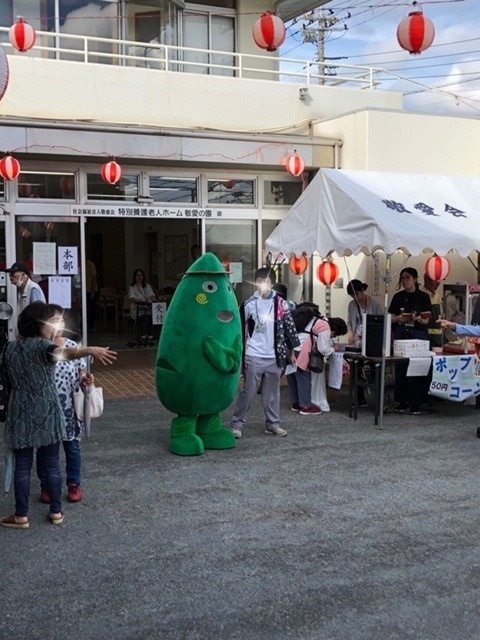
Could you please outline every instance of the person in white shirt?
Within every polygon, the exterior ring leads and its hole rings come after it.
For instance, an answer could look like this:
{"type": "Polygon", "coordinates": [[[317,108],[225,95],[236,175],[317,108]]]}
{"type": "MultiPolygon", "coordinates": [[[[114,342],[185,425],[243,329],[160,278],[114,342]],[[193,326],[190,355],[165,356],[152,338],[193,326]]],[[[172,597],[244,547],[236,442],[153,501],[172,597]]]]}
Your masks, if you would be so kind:
{"type": "MultiPolygon", "coordinates": [[[[288,303],[272,289],[276,279],[275,272],[267,266],[256,270],[254,277],[256,289],[254,295],[245,300],[240,309],[240,314],[244,336],[244,387],[238,394],[230,426],[235,437],[239,439],[246,424],[246,417],[256,393],[261,387],[265,417],[265,433],[278,436],[286,436],[288,432],[280,426],[280,378],[287,363],[287,339],[291,348],[295,349],[300,344],[288,303]]],[[[290,355],[291,363],[295,361],[293,350],[290,355]]]]}
{"type": "Polygon", "coordinates": [[[32,280],[30,271],[26,265],[22,263],[14,263],[10,269],[6,269],[5,272],[9,273],[10,282],[17,288],[17,314],[19,315],[27,306],[33,302],[38,301],[46,303],[45,296],[40,286],[32,280]]]}
{"type": "Polygon", "coordinates": [[[153,343],[154,338],[152,334],[152,308],[151,303],[155,301],[156,297],[154,292],[150,284],[146,283],[145,273],[141,268],[134,271],[132,282],[129,288],[129,298],[131,303],[130,310],[130,314],[137,326],[137,341],[141,343],[153,343]]]}

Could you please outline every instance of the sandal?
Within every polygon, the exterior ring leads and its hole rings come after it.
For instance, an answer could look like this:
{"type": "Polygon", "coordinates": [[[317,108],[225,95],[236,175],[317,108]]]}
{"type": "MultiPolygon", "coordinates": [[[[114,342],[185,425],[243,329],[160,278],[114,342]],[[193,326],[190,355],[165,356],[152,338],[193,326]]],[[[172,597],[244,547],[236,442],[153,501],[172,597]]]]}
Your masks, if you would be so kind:
{"type": "Polygon", "coordinates": [[[62,513],[58,516],[54,518],[49,515],[48,517],[51,523],[55,525],[59,525],[63,523],[65,518],[64,514],[62,513]]]}
{"type": "Polygon", "coordinates": [[[28,520],[25,522],[18,522],[16,514],[14,514],[5,517],[0,520],[0,525],[5,527],[21,529],[25,529],[29,528],[29,524],[28,520]]]}

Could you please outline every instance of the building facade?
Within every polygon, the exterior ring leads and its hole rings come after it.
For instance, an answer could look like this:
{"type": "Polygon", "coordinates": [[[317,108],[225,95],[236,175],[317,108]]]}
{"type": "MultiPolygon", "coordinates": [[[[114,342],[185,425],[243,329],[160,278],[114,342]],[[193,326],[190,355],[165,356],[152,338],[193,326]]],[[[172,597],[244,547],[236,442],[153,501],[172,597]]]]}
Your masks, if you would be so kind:
{"type": "MultiPolygon", "coordinates": [[[[61,250],[77,249],[79,270],[71,276],[71,320],[85,340],[85,289],[82,277],[87,256],[97,265],[99,287],[122,293],[128,290],[134,269],[143,268],[156,291],[171,290],[191,262],[191,245],[214,252],[229,266],[238,300],[250,293],[253,270],[270,258],[263,249],[263,242],[302,192],[312,174],[321,167],[368,168],[366,150],[373,147],[376,133],[364,122],[372,113],[399,114],[403,127],[402,94],[377,89],[374,69],[340,70],[332,83],[313,62],[280,59],[277,52],[261,51],[252,39],[252,25],[261,16],[255,0],[214,0],[192,3],[175,0],[112,1],[98,0],[5,0],[0,11],[0,42],[7,55],[10,72],[9,86],[0,104],[0,153],[12,153],[22,164],[18,180],[0,182],[0,263],[8,266],[14,261],[31,263],[37,280],[66,275],[61,250]],[[17,52],[8,43],[8,29],[20,12],[38,31],[36,45],[26,53],[17,52]],[[112,186],[101,179],[101,166],[114,158],[123,170],[122,179],[112,186]],[[307,169],[301,178],[290,176],[285,169],[285,158],[295,151],[303,157],[307,169]]],[[[268,0],[261,5],[287,20],[323,2],[268,0]]],[[[281,271],[291,299],[300,298],[304,282],[283,267],[281,271]]],[[[0,282],[0,294],[14,305],[14,289],[6,281],[0,282]]],[[[375,141],[385,154],[384,137],[375,141]]],[[[405,170],[403,160],[392,170],[405,170]]],[[[13,335],[14,320],[8,330],[13,335]]]]}

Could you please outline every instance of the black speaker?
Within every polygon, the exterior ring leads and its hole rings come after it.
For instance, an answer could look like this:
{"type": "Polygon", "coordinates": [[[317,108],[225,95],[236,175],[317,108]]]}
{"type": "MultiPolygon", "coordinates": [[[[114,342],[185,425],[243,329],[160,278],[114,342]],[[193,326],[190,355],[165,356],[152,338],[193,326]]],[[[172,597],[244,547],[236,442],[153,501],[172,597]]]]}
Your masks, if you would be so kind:
{"type": "MultiPolygon", "coordinates": [[[[363,314],[363,321],[362,348],[362,354],[368,357],[382,357],[383,337],[384,315],[377,315],[363,314]]],[[[387,346],[386,355],[390,356],[391,322],[390,315],[387,315],[387,346]]]]}

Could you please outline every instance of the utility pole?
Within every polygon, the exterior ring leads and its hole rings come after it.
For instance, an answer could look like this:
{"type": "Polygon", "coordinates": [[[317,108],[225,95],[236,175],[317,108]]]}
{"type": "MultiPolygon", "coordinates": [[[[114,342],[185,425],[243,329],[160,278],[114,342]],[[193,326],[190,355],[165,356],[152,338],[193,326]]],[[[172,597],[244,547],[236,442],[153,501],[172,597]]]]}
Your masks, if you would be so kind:
{"type": "MultiPolygon", "coordinates": [[[[316,55],[316,60],[318,63],[318,70],[319,84],[325,84],[326,75],[335,75],[326,73],[325,60],[325,47],[329,34],[335,31],[339,32],[349,29],[344,21],[351,17],[350,12],[344,17],[337,17],[332,9],[323,9],[319,8],[312,11],[297,19],[296,21],[301,21],[305,20],[302,25],[302,32],[303,42],[310,42],[316,45],[317,50],[316,55]]],[[[329,69],[334,69],[334,67],[329,67],[329,69]]]]}

